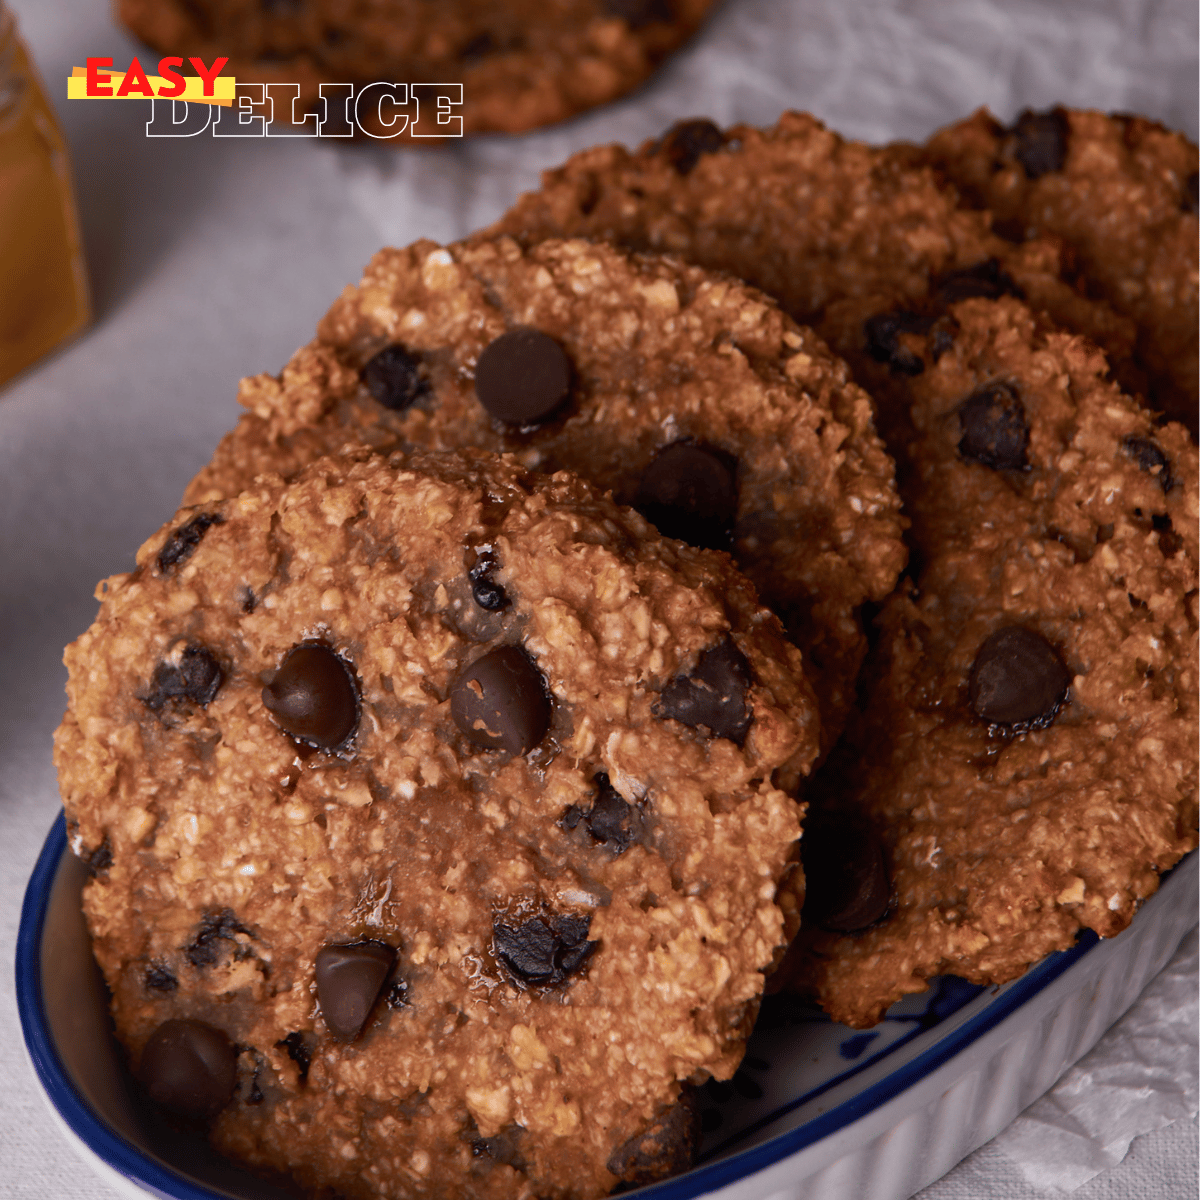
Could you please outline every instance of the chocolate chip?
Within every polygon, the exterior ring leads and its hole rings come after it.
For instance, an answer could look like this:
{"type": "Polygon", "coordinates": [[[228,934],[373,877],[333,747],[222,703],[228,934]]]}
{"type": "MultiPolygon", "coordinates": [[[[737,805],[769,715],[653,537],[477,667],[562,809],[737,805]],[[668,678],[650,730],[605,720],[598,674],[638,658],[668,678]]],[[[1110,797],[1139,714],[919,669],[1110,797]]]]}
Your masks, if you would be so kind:
{"type": "Polygon", "coordinates": [[[911,312],[898,311],[877,315],[866,319],[863,326],[867,352],[874,360],[888,365],[892,371],[902,375],[915,376],[923,372],[925,363],[920,356],[902,344],[899,339],[902,333],[925,334],[932,323],[931,319],[911,312]]]}
{"type": "Polygon", "coordinates": [[[183,1117],[202,1120],[215,1116],[232,1098],[236,1083],[236,1051],[224,1032],[198,1020],[173,1018],[162,1023],[149,1038],[142,1052],[139,1073],[152,1099],[162,1106],[183,1117]]]}
{"type": "Polygon", "coordinates": [[[337,1040],[352,1043],[360,1034],[395,962],[395,952],[392,947],[376,941],[365,941],[357,944],[324,946],[316,955],[315,972],[318,999],[326,1025],[337,1040]]]}
{"type": "Polygon", "coordinates": [[[802,925],[815,925],[830,931],[848,933],[863,929],[880,920],[888,910],[891,894],[882,843],[867,821],[847,814],[826,814],[810,810],[801,842],[801,855],[806,881],[805,903],[802,915],[802,925]]]}
{"type": "Polygon", "coordinates": [[[1019,217],[992,217],[992,230],[997,236],[1010,243],[1020,245],[1026,240],[1026,229],[1024,220],[1019,217]]]}
{"type": "Polygon", "coordinates": [[[612,786],[609,776],[603,772],[595,777],[597,792],[590,809],[586,810],[573,805],[568,808],[559,822],[566,829],[575,829],[582,821],[594,842],[605,846],[615,854],[623,853],[635,839],[634,810],[612,786]]]}
{"type": "Polygon", "coordinates": [[[719,127],[708,119],[695,119],[677,123],[665,134],[659,148],[680,176],[687,176],[697,164],[701,156],[721,150],[725,140],[719,127]]]}
{"type": "Polygon", "coordinates": [[[451,714],[458,728],[474,743],[487,749],[502,749],[513,755],[523,755],[539,743],[549,727],[551,711],[543,677],[533,660],[520,646],[509,645],[497,648],[479,658],[461,673],[451,688],[451,714]]]}
{"type": "Polygon", "coordinates": [[[304,1082],[307,1078],[312,1056],[312,1048],[307,1044],[304,1034],[298,1031],[293,1031],[275,1043],[276,1048],[285,1050],[289,1057],[297,1066],[300,1081],[304,1082]]]}
{"type": "Polygon", "coordinates": [[[172,531],[157,556],[158,571],[163,572],[189,558],[205,534],[212,526],[222,524],[224,519],[218,514],[201,513],[197,515],[183,525],[172,531]]]}
{"type": "Polygon", "coordinates": [[[188,946],[184,948],[184,953],[193,966],[200,968],[211,967],[219,961],[223,949],[221,942],[231,942],[240,946],[238,935],[253,937],[252,932],[240,923],[231,908],[206,911],[199,927],[188,946]]]}
{"type": "Polygon", "coordinates": [[[1016,282],[1002,267],[998,259],[991,258],[974,266],[954,271],[942,276],[935,285],[935,298],[939,304],[946,306],[971,298],[997,299],[1007,294],[1020,299],[1024,298],[1023,291],[1016,282]]]}
{"type": "Polygon", "coordinates": [[[494,36],[486,30],[471,37],[459,50],[459,57],[465,62],[469,62],[483,58],[496,52],[499,46],[494,36]]]}
{"type": "Polygon", "coordinates": [[[1029,179],[1036,179],[1048,173],[1059,171],[1065,165],[1070,128],[1066,112],[1059,107],[1043,113],[1024,110],[1010,132],[1015,139],[1013,152],[1029,179]]]}
{"type": "Polygon", "coordinates": [[[325,750],[335,750],[345,745],[354,734],[359,721],[359,703],[357,687],[351,669],[341,657],[329,647],[318,643],[303,643],[290,650],[273,680],[261,690],[263,702],[283,730],[299,740],[325,750]]]}
{"type": "Polygon", "coordinates": [[[1028,468],[1027,451],[1029,439],[1029,429],[1023,405],[1015,387],[1009,383],[998,381],[983,386],[961,403],[957,410],[963,434],[958,444],[959,453],[967,459],[997,470],[1020,470],[1028,468]]]}
{"type": "Polygon", "coordinates": [[[657,717],[674,719],[690,727],[706,727],[714,737],[726,738],[741,746],[750,727],[752,714],[747,704],[747,694],[752,681],[750,663],[730,638],[702,652],[693,671],[688,675],[677,676],[663,688],[660,701],[652,710],[657,717]]]}
{"type": "Polygon", "coordinates": [[[534,425],[548,418],[568,396],[571,379],[571,364],[562,348],[553,338],[536,329],[524,327],[509,331],[492,341],[481,354],[476,367],[475,388],[479,401],[492,416],[506,424],[518,426],[534,425]]]}
{"type": "Polygon", "coordinates": [[[526,1163],[521,1153],[520,1146],[526,1131],[522,1126],[513,1125],[488,1138],[474,1138],[471,1143],[472,1157],[477,1160],[485,1160],[486,1165],[502,1164],[520,1170],[526,1169],[526,1163]]]}
{"type": "Polygon", "coordinates": [[[497,957],[510,971],[518,981],[543,986],[558,985],[582,967],[595,951],[599,943],[587,940],[591,915],[556,914],[546,917],[533,915],[516,925],[499,916],[493,923],[494,950],[497,957]]]}
{"type": "Polygon", "coordinates": [[[360,378],[372,396],[383,406],[397,412],[403,411],[428,390],[428,382],[423,373],[420,362],[402,344],[393,344],[383,348],[370,359],[360,371],[360,378]]]}
{"type": "Polygon", "coordinates": [[[625,1142],[613,1152],[606,1164],[608,1171],[619,1178],[625,1185],[637,1187],[682,1173],[692,1166],[701,1141],[702,1125],[698,1100],[698,1089],[685,1085],[676,1104],[659,1112],[648,1128],[625,1142]]]}
{"type": "Polygon", "coordinates": [[[1184,213],[1196,214],[1200,205],[1200,173],[1193,172],[1186,178],[1181,206],[1184,213]]]}
{"type": "Polygon", "coordinates": [[[152,963],[147,967],[143,979],[144,988],[149,991],[164,993],[174,992],[178,986],[178,981],[169,968],[162,964],[152,963]]]}
{"type": "Polygon", "coordinates": [[[737,509],[736,459],[720,450],[684,440],[672,443],[658,452],[642,475],[635,501],[637,510],[663,534],[699,547],[726,550],[730,547],[737,509]]]}
{"type": "Polygon", "coordinates": [[[89,875],[93,877],[104,873],[112,866],[113,858],[111,843],[107,834],[106,834],[98,847],[93,850],[85,851],[81,856],[87,866],[89,875]]]}
{"type": "Polygon", "coordinates": [[[991,634],[979,648],[969,676],[969,703],[977,716],[990,723],[1014,727],[1014,731],[1030,728],[1043,728],[1051,723],[1066,699],[1071,676],[1057,650],[1038,633],[1020,626],[1006,626],[991,634]]]}
{"type": "Polygon", "coordinates": [[[1130,435],[1123,440],[1122,447],[1125,453],[1145,472],[1156,475],[1164,494],[1169,493],[1173,487],[1175,482],[1171,472],[1171,462],[1160,446],[1152,438],[1130,435]]]}
{"type": "Polygon", "coordinates": [[[611,15],[625,20],[631,29],[638,29],[655,22],[670,22],[673,17],[668,0],[604,0],[604,8],[611,15]]]}
{"type": "Polygon", "coordinates": [[[214,698],[222,682],[223,674],[214,656],[204,647],[192,644],[183,650],[177,663],[166,661],[159,663],[152,676],[150,693],[144,700],[145,704],[154,711],[160,711],[169,701],[188,700],[204,708],[214,698]]]}
{"type": "Polygon", "coordinates": [[[503,587],[492,579],[492,575],[499,565],[494,556],[485,552],[479,556],[475,564],[468,572],[468,577],[471,583],[473,599],[478,606],[486,611],[495,612],[503,611],[509,604],[509,600],[503,587]]]}

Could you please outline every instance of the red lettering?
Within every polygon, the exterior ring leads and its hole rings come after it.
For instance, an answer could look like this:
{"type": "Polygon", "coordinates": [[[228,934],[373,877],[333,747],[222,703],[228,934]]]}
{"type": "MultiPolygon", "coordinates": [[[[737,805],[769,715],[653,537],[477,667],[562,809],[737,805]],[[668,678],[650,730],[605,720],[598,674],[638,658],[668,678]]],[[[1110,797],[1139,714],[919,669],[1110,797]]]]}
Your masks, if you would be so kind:
{"type": "Polygon", "coordinates": [[[157,95],[161,98],[174,98],[182,94],[186,87],[186,80],[172,68],[183,65],[182,57],[165,57],[159,60],[157,71],[159,76],[171,84],[171,88],[163,87],[157,95]]]}
{"type": "Polygon", "coordinates": [[[106,86],[112,78],[110,74],[101,74],[98,68],[111,68],[113,64],[113,58],[87,57],[86,62],[86,95],[90,97],[112,96],[112,86],[106,86]]]}
{"type": "Polygon", "coordinates": [[[132,93],[136,93],[152,98],[154,97],[154,92],[147,76],[138,59],[134,57],[116,93],[117,97],[125,97],[132,93]]]}
{"type": "Polygon", "coordinates": [[[228,61],[227,57],[215,58],[211,69],[205,66],[202,59],[190,56],[189,61],[203,81],[202,94],[207,97],[215,96],[215,80],[228,61]]]}

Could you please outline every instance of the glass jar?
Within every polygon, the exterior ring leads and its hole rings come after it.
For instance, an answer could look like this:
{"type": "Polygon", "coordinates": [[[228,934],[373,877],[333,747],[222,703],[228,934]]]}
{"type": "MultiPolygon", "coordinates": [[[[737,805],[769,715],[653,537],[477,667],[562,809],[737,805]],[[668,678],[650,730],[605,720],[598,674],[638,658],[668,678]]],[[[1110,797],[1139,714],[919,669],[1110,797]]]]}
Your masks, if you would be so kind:
{"type": "Polygon", "coordinates": [[[92,315],[69,160],[59,125],[10,13],[0,0],[0,385],[86,326],[92,315]]]}

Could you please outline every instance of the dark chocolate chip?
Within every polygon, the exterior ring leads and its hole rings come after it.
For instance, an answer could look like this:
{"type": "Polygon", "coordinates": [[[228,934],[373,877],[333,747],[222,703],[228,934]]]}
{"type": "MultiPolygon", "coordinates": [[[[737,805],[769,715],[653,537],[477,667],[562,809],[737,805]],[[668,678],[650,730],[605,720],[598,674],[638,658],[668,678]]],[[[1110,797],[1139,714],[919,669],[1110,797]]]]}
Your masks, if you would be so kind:
{"type": "Polygon", "coordinates": [[[298,1031],[294,1031],[275,1043],[277,1048],[285,1050],[291,1060],[297,1065],[299,1078],[302,1083],[306,1080],[311,1063],[312,1055],[312,1049],[308,1044],[303,1033],[298,1031]]]}
{"type": "Polygon", "coordinates": [[[326,1025],[337,1040],[352,1043],[360,1034],[395,962],[395,950],[391,947],[375,940],[348,945],[324,946],[316,955],[315,974],[318,1000],[326,1025]]]}
{"type": "Polygon", "coordinates": [[[863,929],[880,920],[888,910],[891,894],[882,843],[868,822],[849,815],[809,812],[801,842],[801,854],[806,884],[802,923],[837,932],[848,933],[863,929]]]}
{"type": "Polygon", "coordinates": [[[967,459],[997,470],[1020,470],[1028,468],[1027,449],[1029,441],[1029,430],[1024,407],[1015,387],[1009,383],[998,381],[982,386],[960,404],[957,410],[963,434],[958,444],[959,453],[967,459]]]}
{"type": "Polygon", "coordinates": [[[168,568],[178,565],[190,557],[206,533],[212,526],[222,524],[224,519],[218,514],[200,513],[183,525],[172,531],[157,556],[157,564],[160,572],[165,572],[168,568]]]}
{"type": "Polygon", "coordinates": [[[1066,112],[1059,107],[1042,113],[1026,110],[1021,113],[1011,131],[1015,139],[1013,152],[1029,179],[1036,179],[1048,173],[1059,171],[1065,165],[1070,128],[1066,112]]]}
{"type": "Polygon", "coordinates": [[[534,916],[515,924],[502,917],[497,917],[493,925],[494,952],[518,981],[541,986],[559,985],[570,975],[578,971],[594,953],[599,943],[587,940],[591,915],[556,914],[548,917],[534,916]]]}
{"type": "Polygon", "coordinates": [[[160,711],[169,701],[187,700],[205,708],[215,696],[222,682],[223,674],[214,656],[204,646],[188,645],[180,654],[178,663],[164,661],[157,665],[151,679],[151,689],[144,702],[154,711],[160,711]]]}
{"type": "Polygon", "coordinates": [[[874,360],[888,365],[892,371],[902,375],[915,376],[922,373],[925,365],[922,358],[900,342],[900,334],[905,333],[924,334],[930,328],[933,319],[909,312],[898,311],[876,315],[865,320],[863,326],[867,352],[874,360]]]}
{"type": "Polygon", "coordinates": [[[545,420],[564,402],[570,390],[571,374],[570,362],[562,348],[553,338],[534,328],[524,327],[509,331],[492,341],[481,354],[476,367],[475,388],[479,401],[492,416],[505,424],[519,426],[533,425],[545,420]]]}
{"type": "Polygon", "coordinates": [[[682,1173],[691,1167],[700,1146],[702,1123],[696,1089],[685,1085],[676,1104],[660,1112],[646,1130],[623,1143],[610,1157],[606,1164],[608,1170],[628,1186],[641,1186],[682,1173]]]}
{"type": "Polygon", "coordinates": [[[720,450],[688,441],[677,441],[660,450],[642,474],[635,502],[637,510],[663,534],[702,548],[730,549],[737,509],[736,459],[720,450]]]}
{"type": "Polygon", "coordinates": [[[991,634],[979,648],[969,676],[969,697],[972,710],[986,722],[1018,728],[1043,728],[1051,723],[1066,699],[1071,677],[1057,650],[1040,634],[1021,626],[1006,626],[991,634]]]}
{"type": "Polygon", "coordinates": [[[696,666],[690,674],[675,677],[663,688],[660,701],[652,708],[657,717],[673,719],[691,727],[706,727],[714,737],[726,738],[741,746],[750,727],[752,714],[747,702],[747,694],[752,682],[750,663],[729,638],[700,654],[696,666]]]}
{"type": "Polygon", "coordinates": [[[139,1074],[151,1097],[155,1102],[183,1117],[202,1120],[215,1116],[232,1098],[236,1084],[236,1050],[224,1032],[198,1020],[173,1018],[162,1023],[149,1038],[141,1054],[139,1074]]]}
{"type": "Polygon", "coordinates": [[[252,932],[240,923],[231,908],[206,911],[200,925],[191,942],[184,949],[184,953],[193,966],[198,968],[211,967],[219,961],[222,951],[222,941],[238,944],[238,935],[253,937],[252,932]]]}
{"type": "Polygon", "coordinates": [[[384,407],[399,412],[406,409],[428,390],[428,382],[422,371],[420,362],[403,345],[393,344],[383,348],[370,359],[360,371],[360,378],[372,396],[384,407]]]}
{"type": "Polygon", "coordinates": [[[533,660],[519,645],[498,647],[479,658],[462,672],[450,689],[451,714],[458,728],[474,743],[487,749],[502,749],[513,755],[523,755],[540,742],[549,727],[551,709],[543,677],[533,660]]]}
{"type": "Polygon", "coordinates": [[[359,703],[357,686],[351,669],[337,653],[327,646],[317,643],[303,643],[290,650],[273,680],[261,690],[263,702],[283,730],[297,739],[325,750],[334,750],[343,746],[354,735],[359,719],[359,703]]]}
{"type": "Polygon", "coordinates": [[[660,148],[676,172],[682,176],[688,175],[695,167],[701,156],[721,150],[725,140],[719,127],[708,119],[695,119],[677,123],[663,137],[660,148]]]}
{"type": "Polygon", "coordinates": [[[668,0],[604,0],[604,8],[611,15],[625,20],[631,29],[638,29],[655,22],[669,22],[674,18],[668,0]]]}
{"type": "Polygon", "coordinates": [[[1169,493],[1173,487],[1175,482],[1171,472],[1171,462],[1160,446],[1152,438],[1130,435],[1123,440],[1122,447],[1125,453],[1145,472],[1156,475],[1164,494],[1169,493]]]}
{"type": "Polygon", "coordinates": [[[999,237],[1008,242],[1019,245],[1026,241],[1026,228],[1023,218],[1013,216],[1005,218],[993,217],[992,224],[992,230],[999,237]]]}
{"type": "Polygon", "coordinates": [[[590,809],[586,810],[573,805],[568,808],[560,820],[560,825],[566,829],[574,829],[583,821],[592,840],[605,846],[615,854],[623,853],[635,839],[634,810],[612,786],[608,774],[601,773],[596,776],[597,792],[590,809]]]}
{"type": "Polygon", "coordinates": [[[466,62],[480,59],[494,53],[500,48],[493,34],[485,30],[471,37],[459,50],[459,57],[466,62]]]}
{"type": "Polygon", "coordinates": [[[506,1127],[491,1137],[476,1137],[471,1140],[472,1157],[476,1160],[482,1160],[480,1165],[486,1168],[499,1164],[510,1166],[518,1170],[525,1170],[526,1163],[521,1151],[521,1143],[526,1132],[523,1126],[513,1124],[506,1127]]]}
{"type": "Polygon", "coordinates": [[[951,349],[961,329],[959,322],[950,314],[946,314],[938,319],[931,328],[929,343],[930,354],[936,364],[944,354],[951,349]]]}
{"type": "Polygon", "coordinates": [[[991,258],[973,266],[951,272],[941,277],[935,285],[935,299],[942,305],[947,306],[971,298],[997,299],[1007,294],[1020,299],[1024,298],[1023,291],[1012,277],[1003,269],[997,258],[991,258]]]}
{"type": "Polygon", "coordinates": [[[503,587],[492,579],[492,575],[499,565],[492,554],[485,553],[480,555],[474,566],[468,572],[473,598],[476,604],[485,611],[496,612],[502,611],[509,606],[509,600],[503,587]]]}
{"type": "Polygon", "coordinates": [[[143,979],[144,988],[149,991],[164,993],[172,993],[178,988],[178,981],[169,968],[162,964],[152,963],[147,967],[143,979]]]}
{"type": "Polygon", "coordinates": [[[1186,178],[1181,206],[1184,212],[1191,214],[1196,214],[1200,205],[1200,174],[1193,172],[1186,178]]]}
{"type": "Polygon", "coordinates": [[[93,850],[85,852],[82,857],[86,863],[89,875],[94,877],[105,872],[112,866],[113,858],[111,843],[106,833],[100,845],[93,850]]]}

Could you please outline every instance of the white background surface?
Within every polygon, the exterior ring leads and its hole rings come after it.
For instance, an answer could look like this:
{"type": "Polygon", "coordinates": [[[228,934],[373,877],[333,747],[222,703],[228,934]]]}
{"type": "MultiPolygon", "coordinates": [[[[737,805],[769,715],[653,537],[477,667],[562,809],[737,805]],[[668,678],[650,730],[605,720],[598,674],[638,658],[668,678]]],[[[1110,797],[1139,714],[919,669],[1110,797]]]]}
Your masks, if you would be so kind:
{"type": "MultiPolygon", "coordinates": [[[[9,0],[60,112],[74,157],[98,317],[86,336],[0,392],[0,986],[0,1197],[108,1200],[114,1195],[78,1162],[50,1123],[20,1047],[11,971],[24,882],[58,805],[49,744],[63,707],[61,649],[93,619],[95,581],[132,566],[136,546],[173,513],[183,486],[238,414],[233,398],[239,376],[279,368],[382,241],[456,236],[496,216],[537,173],[577,148],[609,139],[635,144],[679,116],[772,123],[784,106],[809,109],[848,137],[917,138],[985,103],[1007,120],[1021,107],[1063,103],[1146,113],[1197,137],[1197,8],[1192,0],[730,0],[696,42],[635,97],[557,129],[514,141],[500,139],[398,158],[294,141],[147,140],[144,102],[66,102],[64,78],[89,55],[112,55],[120,67],[138,50],[109,19],[105,0],[9,0]]],[[[1076,1200],[1189,1200],[1197,1193],[1195,1122],[1181,1121],[1135,1142],[1128,1159],[1075,1191],[1076,1200]]],[[[1039,1195],[994,1144],[921,1194],[921,1200],[1028,1200],[1039,1195]]]]}

